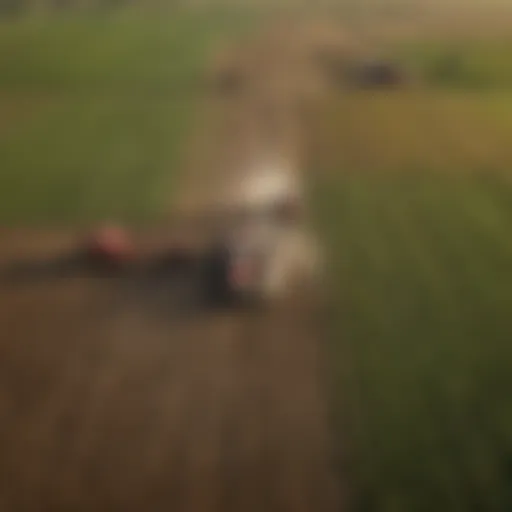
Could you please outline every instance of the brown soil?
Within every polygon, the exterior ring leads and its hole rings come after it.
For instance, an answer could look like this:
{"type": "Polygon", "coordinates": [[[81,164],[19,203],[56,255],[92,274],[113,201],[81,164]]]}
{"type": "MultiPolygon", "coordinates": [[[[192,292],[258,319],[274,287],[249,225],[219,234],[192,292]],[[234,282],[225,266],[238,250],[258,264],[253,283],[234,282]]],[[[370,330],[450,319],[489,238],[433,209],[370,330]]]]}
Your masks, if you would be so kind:
{"type": "MultiPolygon", "coordinates": [[[[151,278],[136,272],[125,276],[102,277],[82,275],[72,270],[66,275],[49,264],[38,273],[26,273],[24,281],[0,282],[0,510],[5,511],[215,511],[332,511],[340,508],[339,484],[329,448],[329,423],[324,391],[322,332],[314,293],[299,293],[278,307],[255,311],[217,312],[182,307],[186,292],[162,273],[151,278]]],[[[199,184],[220,182],[222,176],[230,176],[246,155],[244,144],[258,151],[264,132],[257,113],[269,98],[281,109],[280,95],[259,91],[233,101],[208,99],[199,125],[205,127],[192,136],[191,146],[203,142],[202,161],[188,161],[182,196],[199,206],[214,189],[199,184]]],[[[77,240],[76,234],[12,232],[0,232],[0,263],[4,269],[10,260],[29,257],[35,263],[72,249],[77,240]]],[[[279,112],[288,127],[277,130],[292,151],[298,149],[298,127],[292,113],[283,107],[279,112]]]]}

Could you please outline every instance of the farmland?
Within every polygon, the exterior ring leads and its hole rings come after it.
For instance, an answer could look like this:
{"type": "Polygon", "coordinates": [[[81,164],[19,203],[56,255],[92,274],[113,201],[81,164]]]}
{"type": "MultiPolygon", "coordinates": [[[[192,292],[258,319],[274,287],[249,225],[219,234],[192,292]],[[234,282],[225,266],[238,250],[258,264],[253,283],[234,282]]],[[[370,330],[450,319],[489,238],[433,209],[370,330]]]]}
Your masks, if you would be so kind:
{"type": "Polygon", "coordinates": [[[242,14],[217,18],[213,15],[180,13],[171,18],[144,17],[132,12],[123,12],[106,19],[101,16],[27,20],[0,25],[0,166],[0,224],[35,224],[88,222],[108,215],[133,222],[155,218],[165,204],[172,200],[174,175],[180,163],[180,146],[186,134],[200,87],[201,73],[211,47],[216,41],[248,26],[250,19],[242,14]]]}
{"type": "MultiPolygon", "coordinates": [[[[489,46],[467,45],[465,60],[473,78],[452,80],[430,75],[428,87],[405,93],[358,93],[329,103],[314,129],[310,180],[317,209],[317,221],[330,254],[331,342],[335,414],[340,434],[340,448],[352,472],[354,508],[361,511],[509,510],[511,506],[512,417],[510,413],[512,321],[510,315],[512,300],[512,157],[509,140],[512,132],[512,94],[500,50],[480,68],[473,57],[489,46]]],[[[437,41],[434,52],[419,51],[423,43],[409,48],[428,75],[434,53],[448,56],[456,45],[437,41]]]]}
{"type": "MultiPolygon", "coordinates": [[[[319,108],[310,127],[308,177],[317,225],[326,247],[329,266],[328,351],[331,406],[337,431],[336,438],[356,511],[389,512],[508,510],[512,508],[511,320],[512,293],[512,40],[493,31],[492,23],[473,38],[470,30],[461,36],[424,28],[407,37],[389,37],[390,54],[417,74],[419,85],[405,91],[332,94],[319,108]]],[[[157,17],[130,11],[106,16],[72,16],[55,19],[29,19],[0,24],[0,225],[75,225],[110,216],[134,223],[156,220],[173,200],[183,145],[197,107],[201,71],[212,46],[251,27],[255,20],[244,12],[213,14],[202,10],[157,17]]],[[[105,436],[94,446],[95,421],[113,433],[123,420],[94,407],[94,400],[134,408],[123,387],[139,392],[131,373],[141,380],[154,369],[150,351],[138,352],[141,341],[165,355],[161,380],[170,385],[175,415],[167,414],[157,442],[168,442],[166,427],[184,437],[193,455],[190,472],[200,484],[201,449],[209,450],[208,437],[181,432],[184,414],[195,412],[197,432],[217,434],[235,402],[246,414],[234,423],[240,437],[234,451],[250,455],[254,445],[269,450],[260,439],[268,406],[257,392],[261,389],[278,414],[309,368],[308,334],[298,343],[279,339],[287,324],[276,335],[271,322],[238,326],[248,340],[265,332],[249,351],[235,334],[223,345],[225,326],[213,323],[191,330],[193,339],[212,337],[219,344],[188,343],[185,334],[172,346],[163,320],[154,339],[150,336],[154,321],[123,313],[94,332],[87,322],[90,340],[71,325],[61,329],[84,344],[80,349],[104,372],[119,359],[132,364],[91,391],[91,422],[84,436],[100,455],[105,451],[113,466],[129,452],[105,436]],[[273,354],[268,382],[283,384],[276,393],[259,372],[273,354]],[[114,347],[104,367],[97,363],[104,346],[114,347]],[[118,332],[129,332],[133,354],[118,339],[118,332]],[[179,383],[191,381],[195,402],[179,383]],[[145,365],[142,372],[132,360],[134,352],[145,365]],[[211,397],[205,417],[202,396],[211,397]],[[252,422],[253,401],[261,414],[252,422]],[[290,378],[282,369],[294,363],[290,378]],[[253,364],[252,349],[261,362],[253,364]]],[[[98,303],[96,291],[78,294],[58,295],[42,309],[44,289],[33,296],[20,292],[13,302],[31,309],[40,340],[55,340],[51,324],[71,301],[76,319],[81,317],[80,300],[98,303]]],[[[21,340],[27,326],[22,314],[9,316],[7,305],[2,317],[21,340]]],[[[153,485],[151,467],[141,480],[138,466],[127,464],[129,477],[153,485]]],[[[283,429],[275,452],[293,450],[292,440],[283,429]]],[[[148,380],[143,389],[157,404],[161,385],[148,380]]],[[[72,348],[58,341],[57,349],[81,369],[72,348]]],[[[293,401],[295,418],[317,423],[293,401]]],[[[69,396],[48,402],[56,407],[75,401],[72,386],[69,396]]],[[[45,468],[35,480],[47,492],[45,468]]],[[[308,380],[302,389],[316,411],[308,380]]],[[[156,484],[163,496],[169,490],[166,478],[156,484]]],[[[30,354],[34,347],[26,340],[18,344],[30,354]]],[[[40,467],[46,468],[44,456],[34,448],[40,467]]],[[[216,489],[205,485],[205,504],[216,489]]],[[[259,488],[235,475],[249,491],[259,488]]],[[[354,24],[355,3],[346,17],[354,24]]],[[[264,482],[265,468],[253,471],[264,482]]],[[[78,392],[90,385],[77,380],[78,392]]],[[[39,348],[43,358],[52,352],[39,348]]]]}

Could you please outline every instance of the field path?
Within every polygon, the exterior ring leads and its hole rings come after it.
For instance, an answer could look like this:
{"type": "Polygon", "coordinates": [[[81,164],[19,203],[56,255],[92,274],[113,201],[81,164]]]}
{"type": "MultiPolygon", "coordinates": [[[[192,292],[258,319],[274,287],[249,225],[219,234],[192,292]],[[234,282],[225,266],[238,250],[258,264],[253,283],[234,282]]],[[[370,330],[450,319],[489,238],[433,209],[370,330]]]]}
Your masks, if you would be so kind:
{"type": "MultiPolygon", "coordinates": [[[[326,512],[340,509],[340,495],[329,443],[330,436],[323,367],[322,329],[316,310],[319,306],[314,293],[299,294],[271,310],[240,313],[207,313],[177,318],[171,315],[166,289],[157,283],[144,288],[117,280],[100,280],[76,277],[0,288],[0,511],[153,511],[326,512]]],[[[190,145],[198,159],[188,164],[178,208],[200,208],[219,192],[218,186],[230,182],[249,156],[256,156],[271,140],[298,165],[300,143],[294,111],[287,108],[288,95],[282,96],[267,84],[277,83],[286,71],[274,45],[275,68],[250,66],[251,73],[262,81],[253,82],[249,93],[231,101],[207,98],[190,145]],[[273,135],[269,137],[269,107],[275,116],[273,135]]],[[[9,233],[0,235],[0,260],[23,254],[42,254],[73,242],[73,237],[40,233],[36,236],[9,233]]]]}

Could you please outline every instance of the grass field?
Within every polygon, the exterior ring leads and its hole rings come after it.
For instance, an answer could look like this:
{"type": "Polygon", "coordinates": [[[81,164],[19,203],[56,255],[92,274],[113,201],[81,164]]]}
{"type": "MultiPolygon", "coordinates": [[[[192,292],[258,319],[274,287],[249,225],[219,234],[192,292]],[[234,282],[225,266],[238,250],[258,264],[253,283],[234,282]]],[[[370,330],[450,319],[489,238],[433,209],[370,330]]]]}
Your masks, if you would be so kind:
{"type": "Polygon", "coordinates": [[[87,221],[106,216],[113,216],[126,220],[144,220],[157,215],[172,198],[174,177],[179,166],[180,148],[197,97],[199,78],[210,49],[220,37],[229,36],[249,26],[251,17],[241,14],[190,13],[177,11],[171,18],[123,12],[110,16],[73,17],[60,19],[29,19],[0,25],[0,223],[67,223],[87,221]]]}
{"type": "Polygon", "coordinates": [[[512,376],[510,369],[512,358],[512,155],[509,142],[512,131],[512,93],[495,73],[476,68],[487,85],[476,89],[472,81],[453,83],[434,81],[421,91],[405,93],[357,93],[328,106],[315,129],[312,184],[317,207],[317,220],[327,246],[331,265],[333,386],[340,441],[352,478],[355,510],[384,512],[457,511],[512,511],[512,376]]]}
{"type": "Polygon", "coordinates": [[[345,423],[341,434],[352,439],[349,449],[363,510],[393,511],[466,510],[511,510],[512,414],[510,409],[512,340],[512,235],[512,185],[498,175],[401,174],[390,175],[351,175],[330,181],[322,191],[322,216],[331,257],[336,320],[332,346],[341,419],[345,423]]]}
{"type": "Polygon", "coordinates": [[[461,37],[448,42],[434,38],[419,38],[419,40],[399,42],[392,50],[396,57],[420,75],[423,82],[429,85],[456,88],[463,88],[467,90],[481,90],[494,91],[512,88],[512,64],[509,58],[511,43],[508,37],[499,37],[480,40],[470,36],[461,37]]]}

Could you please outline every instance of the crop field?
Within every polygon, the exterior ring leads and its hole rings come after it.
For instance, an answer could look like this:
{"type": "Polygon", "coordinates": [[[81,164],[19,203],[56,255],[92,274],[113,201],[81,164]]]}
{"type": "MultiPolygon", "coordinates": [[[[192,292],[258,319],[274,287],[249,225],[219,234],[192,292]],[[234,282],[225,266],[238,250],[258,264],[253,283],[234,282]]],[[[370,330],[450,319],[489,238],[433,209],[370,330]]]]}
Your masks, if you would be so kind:
{"type": "Polygon", "coordinates": [[[512,156],[510,138],[512,131],[512,92],[503,48],[512,44],[501,41],[491,53],[489,43],[463,45],[438,41],[433,45],[415,42],[404,52],[430,77],[423,89],[404,93],[355,93],[328,105],[314,131],[311,182],[319,227],[327,245],[330,265],[332,381],[341,452],[352,476],[354,511],[504,511],[512,509],[512,416],[510,407],[512,346],[512,156]],[[451,77],[429,72],[455,52],[459,52],[467,73],[453,67],[451,77]]]}
{"type": "Polygon", "coordinates": [[[88,17],[73,16],[60,19],[28,19],[0,25],[0,224],[63,224],[86,222],[108,216],[131,221],[141,221],[153,218],[172,200],[173,180],[180,157],[180,146],[192,115],[200,84],[201,73],[209,51],[219,38],[228,36],[249,27],[249,17],[239,14],[218,16],[214,14],[178,12],[172,17],[142,16],[132,12],[122,12],[109,18],[100,15],[88,17]]]}

